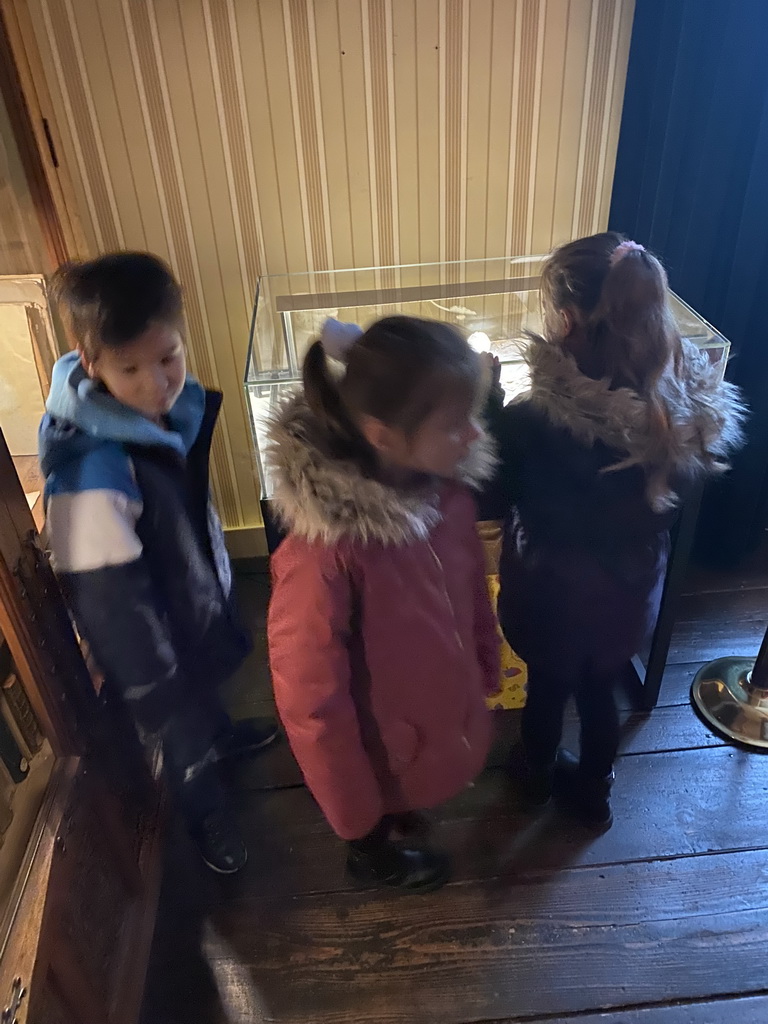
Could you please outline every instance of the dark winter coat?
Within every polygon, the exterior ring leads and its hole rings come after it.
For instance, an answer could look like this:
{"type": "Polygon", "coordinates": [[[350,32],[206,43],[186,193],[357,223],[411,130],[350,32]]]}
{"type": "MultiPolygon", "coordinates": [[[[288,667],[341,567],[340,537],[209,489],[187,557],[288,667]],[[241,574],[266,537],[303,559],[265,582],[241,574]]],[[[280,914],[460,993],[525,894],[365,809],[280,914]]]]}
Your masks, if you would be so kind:
{"type": "Polygon", "coordinates": [[[680,503],[695,481],[712,469],[709,454],[721,460],[740,443],[744,411],[734,386],[720,381],[718,373],[692,343],[685,342],[682,374],[664,381],[673,411],[673,439],[661,458],[671,471],[671,486],[650,494],[646,466],[659,456],[648,437],[646,403],[636,392],[585,376],[563,348],[535,339],[530,347],[531,391],[504,408],[497,394],[489,406],[489,425],[500,446],[501,470],[481,502],[481,518],[506,520],[500,567],[499,620],[510,644],[530,666],[543,672],[610,673],[622,667],[640,649],[656,619],[669,549],[669,531],[680,503]]]}
{"type": "Polygon", "coordinates": [[[214,687],[234,672],[249,650],[249,642],[238,621],[233,601],[231,572],[219,520],[209,500],[209,458],[212,435],[221,404],[221,394],[206,391],[190,377],[168,417],[167,431],[120,403],[86,376],[75,353],[58,360],[40,434],[40,459],[45,481],[46,527],[55,570],[63,583],[76,623],[109,683],[131,701],[141,726],[152,731],[161,728],[180,701],[191,700],[197,687],[214,687]]]}

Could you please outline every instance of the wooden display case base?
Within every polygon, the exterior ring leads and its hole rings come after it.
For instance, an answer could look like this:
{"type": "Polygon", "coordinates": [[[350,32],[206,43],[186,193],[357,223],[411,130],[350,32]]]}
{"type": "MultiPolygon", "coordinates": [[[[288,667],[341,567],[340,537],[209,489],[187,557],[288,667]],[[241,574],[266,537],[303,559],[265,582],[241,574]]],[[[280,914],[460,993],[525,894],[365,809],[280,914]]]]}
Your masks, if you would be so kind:
{"type": "Polygon", "coordinates": [[[57,761],[18,882],[0,962],[0,1011],[18,1001],[17,1024],[133,1024],[138,1017],[160,886],[160,820],[164,811],[161,799],[141,814],[124,807],[122,815],[97,775],[82,758],[66,758],[57,761]],[[122,845],[123,855],[117,855],[117,843],[122,845]]]}

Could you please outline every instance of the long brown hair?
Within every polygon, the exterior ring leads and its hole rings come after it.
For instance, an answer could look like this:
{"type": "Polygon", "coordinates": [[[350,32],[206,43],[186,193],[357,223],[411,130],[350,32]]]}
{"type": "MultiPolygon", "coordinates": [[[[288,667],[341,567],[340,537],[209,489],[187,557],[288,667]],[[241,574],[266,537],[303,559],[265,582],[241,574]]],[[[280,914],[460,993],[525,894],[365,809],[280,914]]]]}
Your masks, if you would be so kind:
{"type": "Polygon", "coordinates": [[[477,394],[481,377],[481,362],[460,331],[447,323],[405,316],[390,316],[374,322],[348,350],[345,372],[341,376],[334,371],[319,339],[309,348],[303,364],[303,381],[306,400],[322,428],[333,457],[354,461],[367,476],[375,476],[379,467],[377,455],[357,425],[360,416],[366,415],[403,430],[407,436],[413,435],[429,415],[451,398],[472,402],[477,394]]]}
{"type": "MultiPolygon", "coordinates": [[[[669,305],[667,274],[657,258],[642,247],[628,242],[617,232],[604,232],[565,244],[552,252],[542,270],[541,294],[546,340],[562,343],[573,354],[579,366],[587,375],[608,380],[611,388],[627,387],[641,396],[647,410],[650,449],[658,455],[645,467],[650,495],[666,490],[670,468],[667,453],[673,441],[672,412],[664,379],[669,373],[679,374],[683,358],[682,341],[669,305]]],[[[624,468],[625,461],[610,469],[624,468]]]]}

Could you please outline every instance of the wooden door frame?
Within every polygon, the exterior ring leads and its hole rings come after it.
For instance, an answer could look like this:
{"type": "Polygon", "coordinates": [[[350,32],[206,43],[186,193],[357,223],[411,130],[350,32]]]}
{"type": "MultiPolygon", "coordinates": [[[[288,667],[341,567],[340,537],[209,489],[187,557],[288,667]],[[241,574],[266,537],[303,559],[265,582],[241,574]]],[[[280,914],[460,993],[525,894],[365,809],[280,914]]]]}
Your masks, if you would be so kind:
{"type": "Polygon", "coordinates": [[[29,700],[57,757],[83,754],[87,748],[88,725],[95,719],[97,699],[91,678],[77,643],[58,585],[41,544],[8,448],[0,430],[0,627],[20,675],[29,700]],[[58,627],[55,648],[51,640],[37,635],[42,628],[51,634],[54,623],[58,627]],[[62,677],[66,679],[66,692],[61,689],[62,677]]]}
{"type": "Polygon", "coordinates": [[[75,224],[65,224],[60,213],[67,210],[62,187],[58,181],[59,169],[54,160],[51,137],[52,126],[41,110],[33,84],[31,68],[24,52],[19,14],[11,0],[0,0],[0,94],[6,106],[14,137],[40,225],[48,265],[39,269],[47,275],[71,258],[77,250],[84,251],[84,244],[75,224]]]}
{"type": "Polygon", "coordinates": [[[0,1009],[19,976],[27,991],[19,1020],[40,1019],[36,1003],[51,987],[75,1020],[88,1024],[134,1024],[138,1018],[153,932],[161,880],[161,849],[165,811],[161,792],[148,768],[133,727],[97,696],[58,585],[40,541],[8,448],[0,431],[0,627],[27,695],[57,759],[4,924],[8,926],[0,963],[0,1009]],[[97,992],[91,975],[70,952],[69,936],[60,925],[75,875],[84,868],[75,849],[83,835],[73,826],[86,801],[89,827],[97,833],[112,870],[126,896],[127,911],[116,950],[117,971],[107,1003],[97,992]]]}

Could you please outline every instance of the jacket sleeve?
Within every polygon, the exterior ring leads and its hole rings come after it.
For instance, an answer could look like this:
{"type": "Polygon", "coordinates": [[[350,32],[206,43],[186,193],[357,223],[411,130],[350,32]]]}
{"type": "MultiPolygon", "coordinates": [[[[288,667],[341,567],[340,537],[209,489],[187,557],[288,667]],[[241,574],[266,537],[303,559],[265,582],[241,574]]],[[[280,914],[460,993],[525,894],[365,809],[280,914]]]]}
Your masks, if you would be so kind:
{"type": "Polygon", "coordinates": [[[46,503],[46,530],[54,568],[67,598],[79,632],[87,642],[99,669],[129,704],[139,725],[149,733],[159,732],[176,706],[182,691],[177,655],[159,609],[135,525],[141,512],[140,496],[132,488],[130,473],[112,465],[105,474],[104,467],[79,467],[76,478],[51,480],[46,503]],[[77,487],[78,483],[92,483],[95,475],[100,486],[77,487]]]}
{"type": "Polygon", "coordinates": [[[384,812],[380,787],[362,740],[354,698],[350,656],[352,589],[349,574],[334,549],[288,536],[272,559],[273,583],[268,624],[270,666],[277,706],[294,754],[300,766],[308,786],[335,832],[344,840],[361,838],[374,829],[384,812]]]}
{"type": "Polygon", "coordinates": [[[525,401],[518,399],[505,406],[501,389],[497,387],[491,390],[483,415],[487,430],[496,443],[499,461],[495,474],[484,487],[478,498],[478,521],[504,520],[519,494],[522,456],[524,444],[525,401]]]}

